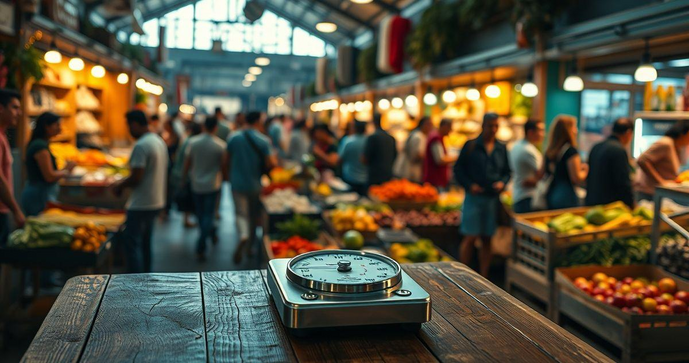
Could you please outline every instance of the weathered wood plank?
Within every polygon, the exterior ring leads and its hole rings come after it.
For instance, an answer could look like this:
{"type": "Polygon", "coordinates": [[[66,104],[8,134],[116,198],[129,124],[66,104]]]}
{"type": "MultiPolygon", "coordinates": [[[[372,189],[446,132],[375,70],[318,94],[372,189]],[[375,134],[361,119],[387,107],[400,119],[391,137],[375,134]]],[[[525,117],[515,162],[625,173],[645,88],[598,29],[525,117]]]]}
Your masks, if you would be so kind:
{"type": "Polygon", "coordinates": [[[77,362],[85,345],[100,303],[109,279],[109,275],[91,275],[75,277],[67,281],[65,285],[24,356],[21,362],[77,362]]]}
{"type": "Polygon", "coordinates": [[[270,303],[268,293],[264,284],[262,275],[259,271],[220,272],[209,272],[202,275],[209,362],[238,362],[242,361],[285,362],[295,362],[296,360],[288,338],[282,327],[276,312],[270,303]]]}
{"type": "MultiPolygon", "coordinates": [[[[413,333],[401,329],[377,328],[367,328],[354,331],[350,330],[340,333],[330,331],[324,334],[305,337],[297,337],[291,334],[287,333],[292,345],[295,356],[299,362],[323,362],[327,361],[348,362],[438,362],[435,357],[413,333]]],[[[271,310],[276,321],[282,326],[279,319],[279,315],[271,302],[271,310]]],[[[262,272],[264,284],[268,275],[264,269],[262,272]]]]}
{"type": "Polygon", "coordinates": [[[464,265],[456,262],[418,265],[418,268],[435,269],[442,277],[442,272],[473,296],[495,314],[526,336],[536,345],[562,362],[611,362],[610,359],[562,328],[533,310],[464,265]]]}
{"type": "Polygon", "coordinates": [[[412,278],[423,286],[432,296],[433,315],[430,323],[424,324],[419,336],[441,361],[464,361],[471,362],[504,361],[506,357],[518,362],[551,362],[555,360],[502,320],[497,317],[466,293],[442,276],[429,265],[405,265],[404,269],[412,278]]]}
{"type": "Polygon", "coordinates": [[[163,362],[197,362],[206,360],[206,346],[200,274],[196,273],[174,274],[143,274],[113,275],[104,296],[89,339],[82,358],[82,362],[156,361],[163,362]]]}

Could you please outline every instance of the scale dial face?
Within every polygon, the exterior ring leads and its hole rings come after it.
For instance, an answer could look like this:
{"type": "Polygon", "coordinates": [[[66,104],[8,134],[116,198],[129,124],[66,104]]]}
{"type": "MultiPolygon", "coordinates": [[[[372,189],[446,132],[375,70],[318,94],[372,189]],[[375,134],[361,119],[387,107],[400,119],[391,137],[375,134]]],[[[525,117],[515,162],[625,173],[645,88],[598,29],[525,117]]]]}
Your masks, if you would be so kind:
{"type": "Polygon", "coordinates": [[[322,250],[303,254],[293,258],[289,262],[287,268],[287,278],[291,281],[306,288],[328,292],[358,293],[384,290],[396,286],[401,280],[401,266],[391,258],[379,254],[347,250],[322,250]]]}

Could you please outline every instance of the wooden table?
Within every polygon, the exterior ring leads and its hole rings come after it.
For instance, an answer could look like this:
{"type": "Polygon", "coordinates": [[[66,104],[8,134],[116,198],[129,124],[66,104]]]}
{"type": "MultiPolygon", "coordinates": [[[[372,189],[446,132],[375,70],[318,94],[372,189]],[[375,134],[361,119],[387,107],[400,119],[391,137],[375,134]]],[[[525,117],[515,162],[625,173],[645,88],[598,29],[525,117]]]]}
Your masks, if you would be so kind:
{"type": "Polygon", "coordinates": [[[610,360],[555,324],[535,312],[460,263],[406,264],[403,268],[432,295],[433,318],[416,333],[395,329],[364,329],[355,333],[324,334],[302,338],[288,335],[282,327],[265,285],[265,271],[80,276],[69,280],[24,357],[24,361],[114,362],[123,361],[199,362],[206,361],[316,362],[331,361],[448,361],[601,362],[610,360]]]}

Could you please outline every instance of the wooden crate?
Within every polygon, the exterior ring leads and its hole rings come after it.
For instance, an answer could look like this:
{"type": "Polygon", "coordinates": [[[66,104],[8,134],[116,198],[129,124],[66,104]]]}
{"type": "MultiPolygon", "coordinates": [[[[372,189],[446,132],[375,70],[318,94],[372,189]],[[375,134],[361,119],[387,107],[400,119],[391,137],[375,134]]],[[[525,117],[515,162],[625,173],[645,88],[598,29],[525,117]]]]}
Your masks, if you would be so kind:
{"type": "MultiPolygon", "coordinates": [[[[324,222],[324,226],[327,231],[332,235],[340,238],[348,231],[342,231],[336,230],[332,221],[332,211],[329,210],[322,213],[322,219],[324,222]]],[[[365,241],[377,241],[376,231],[359,231],[363,236],[365,241]]]]}
{"type": "MultiPolygon", "coordinates": [[[[506,271],[506,288],[509,293],[515,286],[546,305],[546,316],[552,318],[555,312],[553,304],[554,294],[553,284],[555,267],[557,267],[557,256],[568,248],[609,238],[622,238],[640,235],[650,235],[651,229],[651,220],[635,226],[624,226],[610,230],[603,230],[571,234],[559,234],[552,231],[547,231],[537,228],[533,222],[547,218],[552,218],[568,212],[579,215],[585,214],[590,208],[586,207],[575,208],[515,215],[513,222],[513,233],[512,250],[506,271]]],[[[678,222],[687,223],[687,216],[681,218],[678,222]]]]}
{"type": "Polygon", "coordinates": [[[572,281],[577,277],[591,278],[594,273],[601,272],[619,279],[629,276],[635,277],[642,276],[655,280],[671,276],[677,283],[678,289],[689,291],[689,282],[678,278],[653,265],[635,265],[631,266],[614,266],[610,267],[586,266],[567,268],[559,268],[556,271],[555,287],[556,323],[560,318],[561,313],[622,350],[621,362],[641,362],[686,361],[689,357],[689,314],[673,315],[639,315],[627,313],[619,309],[597,301],[576,287],[572,281]]]}
{"type": "MultiPolygon", "coordinates": [[[[327,249],[338,249],[342,248],[341,242],[335,238],[324,232],[321,232],[318,239],[314,241],[322,246],[327,249]]],[[[272,253],[271,242],[276,241],[268,236],[269,235],[264,235],[263,242],[264,250],[268,260],[276,258],[272,253]]]]}

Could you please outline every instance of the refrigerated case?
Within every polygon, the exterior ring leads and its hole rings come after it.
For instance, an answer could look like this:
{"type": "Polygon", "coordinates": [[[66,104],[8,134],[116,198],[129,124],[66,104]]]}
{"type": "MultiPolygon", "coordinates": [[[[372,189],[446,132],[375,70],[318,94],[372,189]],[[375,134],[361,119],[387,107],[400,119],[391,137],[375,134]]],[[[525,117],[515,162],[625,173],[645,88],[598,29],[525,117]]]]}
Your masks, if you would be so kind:
{"type": "Polygon", "coordinates": [[[643,112],[637,112],[634,114],[635,122],[634,137],[632,145],[633,157],[636,158],[652,144],[665,134],[666,131],[678,120],[685,119],[689,120],[689,112],[662,112],[647,111],[643,112]]]}

